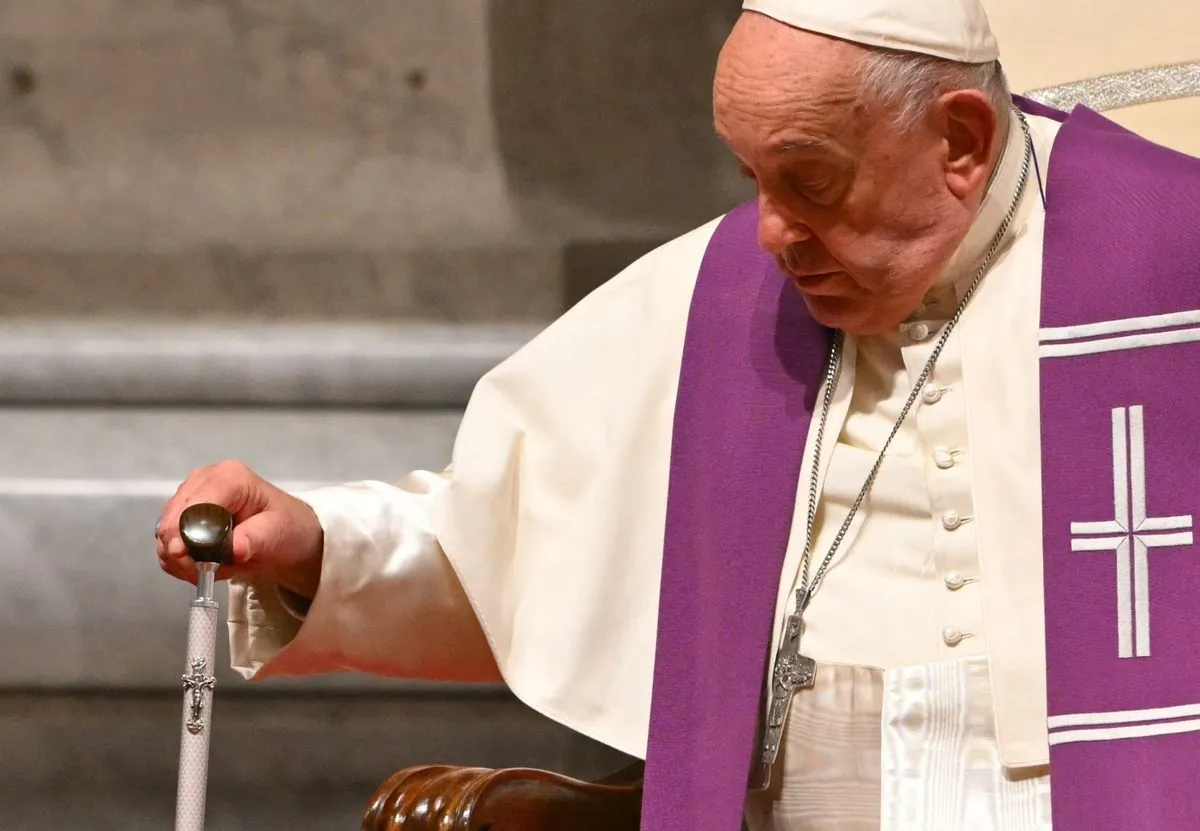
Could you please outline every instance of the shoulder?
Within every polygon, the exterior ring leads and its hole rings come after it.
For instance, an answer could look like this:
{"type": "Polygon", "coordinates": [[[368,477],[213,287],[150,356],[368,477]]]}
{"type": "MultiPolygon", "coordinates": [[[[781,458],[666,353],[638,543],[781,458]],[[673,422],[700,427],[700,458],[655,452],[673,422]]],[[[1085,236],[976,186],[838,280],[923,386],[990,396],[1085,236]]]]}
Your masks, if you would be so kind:
{"type": "Polygon", "coordinates": [[[1164,189],[1164,195],[1177,193],[1193,199],[1200,176],[1200,159],[1152,140],[1084,106],[1077,106],[1056,133],[1054,151],[1055,162],[1061,179],[1064,168],[1094,190],[1110,186],[1113,181],[1120,183],[1147,184],[1164,189]]]}
{"type": "Polygon", "coordinates": [[[698,273],[710,240],[722,218],[717,218],[647,253],[587,296],[486,376],[484,380],[492,384],[507,384],[521,381],[566,383],[584,373],[594,379],[621,370],[622,365],[635,360],[647,361],[681,348],[690,304],[698,273]]]}
{"type": "Polygon", "coordinates": [[[660,314],[672,314],[682,306],[686,314],[705,253],[721,218],[717,218],[662,245],[638,259],[583,299],[551,325],[539,339],[553,340],[562,333],[573,334],[576,327],[587,329],[592,322],[601,322],[605,325],[595,333],[597,337],[621,337],[607,327],[614,313],[631,323],[656,321],[660,314]]]}

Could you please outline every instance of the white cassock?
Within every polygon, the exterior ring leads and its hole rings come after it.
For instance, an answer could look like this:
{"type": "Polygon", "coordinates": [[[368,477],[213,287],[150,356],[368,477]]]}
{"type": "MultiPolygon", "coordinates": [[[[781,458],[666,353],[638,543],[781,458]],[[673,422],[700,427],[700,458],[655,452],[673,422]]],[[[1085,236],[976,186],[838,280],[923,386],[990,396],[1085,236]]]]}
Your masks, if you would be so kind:
{"type": "MultiPolygon", "coordinates": [[[[234,665],[250,678],[355,669],[395,676],[476,681],[502,678],[524,703],[565,725],[637,757],[646,752],[673,407],[691,291],[714,222],[636,262],[481,381],[464,416],[450,470],[413,475],[397,485],[368,481],[301,494],[322,520],[326,545],[319,592],[310,607],[281,596],[275,586],[238,581],[232,585],[230,623],[234,665]]],[[[874,486],[806,616],[805,650],[821,664],[816,688],[796,695],[772,791],[750,795],[746,811],[752,828],[794,831],[818,829],[1034,829],[1049,828],[1041,548],[1041,498],[1037,359],[1043,219],[1039,177],[1032,174],[1006,247],[993,263],[887,455],[874,486]]],[[[1011,204],[1022,160],[1021,133],[1016,123],[975,225],[922,310],[896,332],[846,340],[846,359],[828,421],[824,451],[815,561],[827,550],[932,349],[1011,204]]],[[[796,518],[779,591],[778,620],[788,615],[803,546],[811,456],[801,473],[796,518]]],[[[1057,123],[1030,117],[1037,161],[1044,181],[1057,123]]]]}

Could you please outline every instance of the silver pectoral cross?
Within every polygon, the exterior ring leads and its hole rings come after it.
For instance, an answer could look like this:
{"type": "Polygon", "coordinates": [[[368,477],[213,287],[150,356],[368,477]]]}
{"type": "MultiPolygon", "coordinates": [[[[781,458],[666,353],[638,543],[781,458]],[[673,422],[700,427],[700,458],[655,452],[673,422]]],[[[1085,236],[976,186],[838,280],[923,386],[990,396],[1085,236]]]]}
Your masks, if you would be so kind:
{"type": "Polygon", "coordinates": [[[767,771],[765,775],[769,780],[769,769],[774,763],[778,753],[788,710],[796,691],[814,688],[816,675],[816,664],[814,660],[801,654],[799,650],[803,627],[803,615],[808,603],[809,594],[803,589],[798,589],[796,595],[796,609],[787,619],[784,632],[777,650],[771,677],[771,699],[767,714],[760,764],[767,771]]]}
{"type": "Polygon", "coordinates": [[[211,675],[205,673],[207,662],[204,658],[197,657],[191,662],[190,673],[182,676],[182,682],[184,689],[190,693],[190,705],[189,716],[186,722],[186,728],[193,735],[200,733],[205,728],[205,721],[203,715],[203,693],[208,690],[214,690],[216,679],[211,675]]]}

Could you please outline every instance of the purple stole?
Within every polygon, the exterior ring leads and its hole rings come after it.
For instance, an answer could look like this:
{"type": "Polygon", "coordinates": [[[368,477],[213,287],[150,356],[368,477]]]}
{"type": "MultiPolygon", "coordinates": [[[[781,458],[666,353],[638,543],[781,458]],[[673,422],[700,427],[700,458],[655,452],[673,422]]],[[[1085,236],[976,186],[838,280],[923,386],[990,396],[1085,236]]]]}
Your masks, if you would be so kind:
{"type": "MultiPolygon", "coordinates": [[[[1053,807],[1055,831],[1171,831],[1200,828],[1200,552],[1193,547],[1192,516],[1200,510],[1200,420],[1192,424],[1200,389],[1200,248],[1200,161],[1152,144],[1082,107],[1068,117],[1022,100],[1025,110],[1063,120],[1049,177],[1042,310],[1042,429],[1046,621],[1053,807]]],[[[830,339],[774,264],[756,245],[756,206],[735,208],[718,226],[702,263],[688,321],[674,421],[654,678],[641,831],[739,831],[749,778],[781,571],[795,507],[801,463],[830,339]]]]}
{"type": "Polygon", "coordinates": [[[1161,148],[1086,110],[1077,110],[1060,130],[1064,154],[1056,150],[1051,167],[1042,307],[1041,356],[1044,558],[1052,802],[1056,829],[1200,829],[1200,551],[1193,544],[1193,517],[1200,512],[1200,210],[1200,160],[1161,148]]]}

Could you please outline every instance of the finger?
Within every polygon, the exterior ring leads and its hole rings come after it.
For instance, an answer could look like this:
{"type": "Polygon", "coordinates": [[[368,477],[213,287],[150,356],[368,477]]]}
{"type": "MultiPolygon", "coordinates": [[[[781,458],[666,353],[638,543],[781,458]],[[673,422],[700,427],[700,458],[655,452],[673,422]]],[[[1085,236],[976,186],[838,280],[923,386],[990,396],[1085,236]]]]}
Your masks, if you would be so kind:
{"type": "Polygon", "coordinates": [[[164,563],[169,559],[176,559],[169,555],[167,546],[159,539],[156,543],[156,547],[155,554],[159,561],[164,563]]]}
{"type": "MultiPolygon", "coordinates": [[[[198,571],[194,562],[187,558],[181,559],[171,557],[164,552],[158,558],[161,569],[166,573],[178,579],[195,585],[198,579],[198,571]]],[[[240,565],[220,566],[215,575],[216,581],[223,581],[245,575],[250,571],[240,565]]]]}
{"type": "Polygon", "coordinates": [[[251,570],[243,566],[235,565],[230,566],[221,566],[217,571],[215,577],[216,581],[226,581],[237,577],[248,576],[251,570]]]}
{"type": "Polygon", "coordinates": [[[210,468],[205,467],[195,469],[182,481],[173,494],[165,503],[155,526],[155,536],[164,542],[168,541],[172,531],[177,525],[177,519],[182,510],[181,503],[186,506],[188,495],[202,485],[203,481],[207,479],[210,468]]]}
{"type": "Polygon", "coordinates": [[[167,557],[160,558],[160,566],[163,571],[173,577],[182,581],[190,583],[194,585],[197,580],[197,576],[194,564],[189,561],[183,561],[167,557]]]}
{"type": "Polygon", "coordinates": [[[164,564],[164,570],[168,568],[168,564],[174,564],[173,567],[181,571],[181,575],[194,573],[194,562],[187,553],[181,539],[177,538],[165,546],[160,541],[156,553],[160,562],[164,564]]]}
{"type": "Polygon", "coordinates": [[[164,506],[163,510],[154,525],[154,535],[156,540],[160,543],[166,542],[169,535],[167,533],[169,526],[165,521],[166,514],[172,503],[168,502],[164,506]]]}
{"type": "Polygon", "coordinates": [[[160,542],[156,545],[156,555],[158,560],[164,571],[179,570],[183,568],[180,557],[175,556],[170,553],[167,546],[160,542]]]}
{"type": "Polygon", "coordinates": [[[207,473],[211,466],[204,466],[199,468],[193,469],[191,473],[180,483],[172,497],[178,496],[190,487],[194,483],[195,479],[207,473]]]}
{"type": "Polygon", "coordinates": [[[234,461],[227,461],[211,467],[211,483],[220,483],[221,487],[218,499],[208,497],[206,487],[206,497],[203,501],[215,502],[231,513],[236,524],[261,511],[263,507],[261,503],[263,495],[259,486],[262,480],[244,464],[234,461]]]}
{"type": "MultiPolygon", "coordinates": [[[[232,544],[233,559],[236,564],[243,565],[251,563],[255,545],[252,541],[253,527],[248,532],[244,527],[239,526],[234,529],[232,544]]],[[[253,524],[253,519],[246,521],[253,524]]]]}
{"type": "Polygon", "coordinates": [[[278,512],[264,512],[250,517],[243,522],[235,526],[233,533],[233,546],[234,562],[239,565],[262,568],[268,566],[274,552],[279,548],[281,535],[281,522],[278,512]]]}

